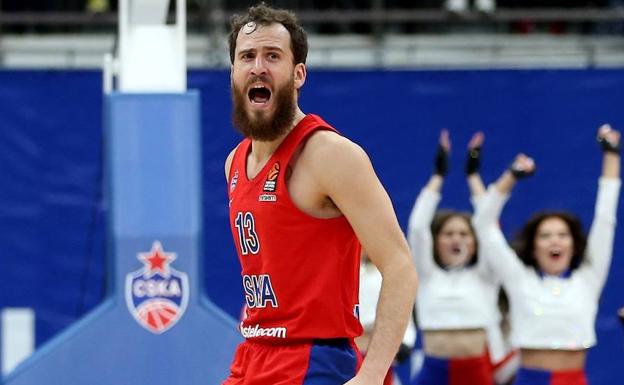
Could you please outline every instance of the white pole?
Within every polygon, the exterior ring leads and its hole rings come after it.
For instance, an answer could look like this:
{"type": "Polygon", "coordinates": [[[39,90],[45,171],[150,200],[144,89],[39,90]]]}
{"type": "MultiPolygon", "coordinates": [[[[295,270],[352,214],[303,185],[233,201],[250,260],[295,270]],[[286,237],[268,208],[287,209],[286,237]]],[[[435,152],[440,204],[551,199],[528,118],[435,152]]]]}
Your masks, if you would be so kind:
{"type": "Polygon", "coordinates": [[[178,39],[177,47],[179,48],[180,52],[178,53],[180,60],[180,69],[184,72],[182,88],[185,90],[187,86],[186,81],[187,56],[186,43],[186,0],[176,0],[176,23],[178,39]]]}
{"type": "Polygon", "coordinates": [[[32,354],[35,344],[35,324],[34,322],[35,318],[33,310],[28,308],[4,308],[1,314],[1,322],[2,328],[1,332],[2,370],[2,375],[5,376],[15,368],[19,363],[32,354]]]}
{"type": "Polygon", "coordinates": [[[103,90],[104,94],[109,94],[113,91],[113,87],[114,72],[115,74],[114,67],[114,59],[112,53],[108,53],[104,55],[103,66],[103,90]]]}

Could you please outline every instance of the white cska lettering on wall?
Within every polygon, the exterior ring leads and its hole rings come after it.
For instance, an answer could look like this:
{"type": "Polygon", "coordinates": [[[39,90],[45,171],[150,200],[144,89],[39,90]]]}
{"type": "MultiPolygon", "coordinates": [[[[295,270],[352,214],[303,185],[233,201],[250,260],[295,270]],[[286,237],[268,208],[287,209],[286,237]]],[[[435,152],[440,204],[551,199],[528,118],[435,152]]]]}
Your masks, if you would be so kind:
{"type": "Polygon", "coordinates": [[[162,280],[136,280],[133,284],[133,295],[140,298],[145,297],[153,298],[158,296],[173,297],[182,297],[182,290],[177,280],[166,281],[162,280]]]}

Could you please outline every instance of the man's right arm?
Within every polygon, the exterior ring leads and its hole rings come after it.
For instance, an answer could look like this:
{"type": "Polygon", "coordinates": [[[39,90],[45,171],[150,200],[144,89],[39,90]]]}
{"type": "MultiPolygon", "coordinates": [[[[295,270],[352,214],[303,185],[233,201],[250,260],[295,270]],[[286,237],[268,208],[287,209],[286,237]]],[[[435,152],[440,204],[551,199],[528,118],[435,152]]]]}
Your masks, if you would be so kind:
{"type": "Polygon", "coordinates": [[[226,159],[225,162],[225,173],[226,181],[229,181],[229,175],[231,166],[235,152],[236,149],[233,149],[229,154],[226,159]]]}

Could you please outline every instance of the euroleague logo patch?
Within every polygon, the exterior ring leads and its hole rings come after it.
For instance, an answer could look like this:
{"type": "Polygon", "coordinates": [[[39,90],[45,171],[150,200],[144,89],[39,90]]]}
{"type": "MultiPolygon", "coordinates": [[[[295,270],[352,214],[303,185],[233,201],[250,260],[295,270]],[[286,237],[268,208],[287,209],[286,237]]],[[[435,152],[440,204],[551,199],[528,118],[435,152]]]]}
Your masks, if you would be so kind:
{"type": "Polygon", "coordinates": [[[266,192],[275,192],[278,178],[280,171],[280,166],[279,162],[275,162],[270,170],[267,175],[267,179],[265,181],[263,191],[266,192]]]}
{"type": "Polygon", "coordinates": [[[150,251],[138,253],[137,258],[144,264],[142,268],[126,275],[125,292],[126,304],[132,316],[142,327],[155,334],[161,334],[175,325],[182,317],[187,307],[189,298],[188,274],[173,269],[170,265],[177,257],[175,253],[165,252],[160,242],[155,240],[150,251]]]}

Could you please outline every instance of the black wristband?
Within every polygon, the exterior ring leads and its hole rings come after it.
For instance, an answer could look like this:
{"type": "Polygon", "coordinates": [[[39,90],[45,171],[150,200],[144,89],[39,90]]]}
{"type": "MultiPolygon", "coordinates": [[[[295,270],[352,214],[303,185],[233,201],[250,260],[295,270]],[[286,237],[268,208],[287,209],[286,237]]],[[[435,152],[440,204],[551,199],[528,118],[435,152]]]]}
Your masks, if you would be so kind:
{"type": "Polygon", "coordinates": [[[395,361],[399,364],[403,363],[404,362],[410,358],[411,354],[411,348],[402,342],[397,353],[395,356],[395,361]]]}
{"type": "Polygon", "coordinates": [[[513,163],[509,166],[509,170],[516,179],[521,179],[531,175],[535,173],[535,168],[529,171],[515,167],[513,163]]]}
{"type": "Polygon", "coordinates": [[[434,173],[443,177],[447,174],[449,165],[447,164],[449,163],[448,158],[449,158],[448,153],[441,145],[439,145],[436,154],[434,162],[434,173]]]}
{"type": "Polygon", "coordinates": [[[603,136],[598,136],[597,139],[598,143],[601,145],[603,152],[609,152],[617,154],[620,154],[621,150],[621,141],[619,141],[615,144],[608,140],[603,136]]]}
{"type": "Polygon", "coordinates": [[[467,156],[466,160],[465,169],[466,175],[470,175],[479,172],[480,168],[481,154],[481,147],[479,146],[469,150],[467,156]]]}

